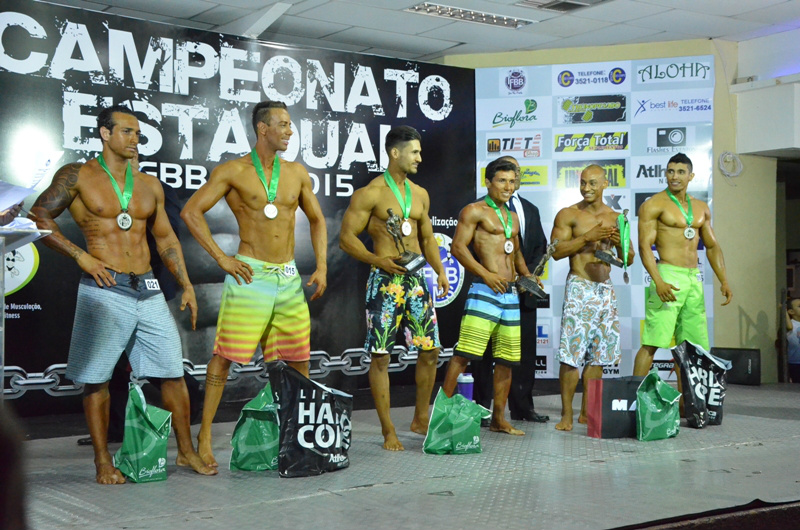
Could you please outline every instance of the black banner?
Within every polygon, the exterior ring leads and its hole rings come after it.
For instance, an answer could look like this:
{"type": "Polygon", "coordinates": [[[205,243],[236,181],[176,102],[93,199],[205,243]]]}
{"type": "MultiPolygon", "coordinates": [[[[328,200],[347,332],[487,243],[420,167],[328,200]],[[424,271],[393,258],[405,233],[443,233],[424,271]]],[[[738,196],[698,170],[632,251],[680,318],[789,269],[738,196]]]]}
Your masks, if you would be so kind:
{"type": "MultiPolygon", "coordinates": [[[[459,210],[475,196],[474,111],[474,74],[472,70],[340,52],[280,47],[253,40],[22,0],[8,0],[0,10],[0,85],[3,113],[0,136],[2,180],[37,190],[25,203],[28,208],[61,165],[94,158],[102,147],[94,124],[100,108],[117,103],[128,104],[138,115],[142,129],[141,168],[175,188],[182,202],[201,186],[216,165],[247,153],[255,139],[249,117],[254,103],[271,98],[287,103],[295,131],[284,158],[301,162],[308,170],[328,223],[328,290],[323,298],[310,304],[313,348],[336,356],[346,349],[364,346],[364,285],[368,270],[338,249],[339,224],[352,194],[388,164],[383,138],[391,127],[403,124],[417,128],[422,135],[423,161],[414,181],[429,190],[434,229],[446,243],[453,234],[459,210]]],[[[54,363],[66,362],[80,269],[75,263],[36,242],[36,249],[12,253],[5,259],[24,279],[7,298],[6,366],[18,366],[29,372],[41,372],[54,363]]],[[[179,234],[200,307],[197,331],[191,332],[188,315],[176,313],[187,359],[204,365],[210,358],[224,273],[182,226],[179,234]]],[[[223,200],[205,216],[218,243],[230,255],[238,248],[237,224],[223,200]]],[[[298,215],[295,256],[305,284],[315,265],[306,217],[298,215]]],[[[438,309],[443,347],[455,344],[462,303],[456,302],[438,309]]],[[[73,241],[83,245],[83,236],[67,213],[58,218],[59,227],[73,241]]],[[[454,302],[464,275],[453,262],[447,272],[455,286],[440,304],[454,302]]],[[[440,251],[447,257],[447,244],[440,251]]]]}

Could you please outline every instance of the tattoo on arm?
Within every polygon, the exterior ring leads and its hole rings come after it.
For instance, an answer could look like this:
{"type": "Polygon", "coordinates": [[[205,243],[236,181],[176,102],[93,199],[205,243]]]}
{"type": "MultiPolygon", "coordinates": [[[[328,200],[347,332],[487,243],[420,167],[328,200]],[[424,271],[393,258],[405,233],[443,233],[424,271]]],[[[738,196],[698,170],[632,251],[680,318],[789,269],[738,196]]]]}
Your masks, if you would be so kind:
{"type": "Polygon", "coordinates": [[[186,273],[185,264],[181,253],[175,247],[170,246],[160,252],[160,256],[163,262],[167,267],[182,287],[189,283],[186,273]]]}
{"type": "Polygon", "coordinates": [[[220,387],[225,386],[226,380],[227,382],[227,377],[214,374],[206,373],[206,386],[215,386],[220,387]]]}

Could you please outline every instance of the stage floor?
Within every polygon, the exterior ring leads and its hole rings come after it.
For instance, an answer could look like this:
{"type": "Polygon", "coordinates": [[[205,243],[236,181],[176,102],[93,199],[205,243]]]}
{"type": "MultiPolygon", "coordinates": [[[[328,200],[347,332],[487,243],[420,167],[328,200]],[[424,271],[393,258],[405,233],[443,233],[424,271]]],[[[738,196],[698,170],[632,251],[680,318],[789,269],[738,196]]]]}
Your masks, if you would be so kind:
{"type": "Polygon", "coordinates": [[[170,442],[168,480],[153,484],[95,485],[91,448],[76,446],[76,436],[26,441],[30,528],[37,530],[68,529],[289,529],[416,528],[581,529],[612,528],[746,504],[756,498],[773,502],[800,500],[800,385],[781,384],[756,387],[730,385],[725,403],[723,425],[697,430],[683,426],[675,439],[641,443],[634,439],[602,440],[586,437],[586,426],[577,424],[571,433],[553,429],[560,410],[559,396],[536,397],[537,411],[551,416],[549,424],[513,423],[527,432],[523,438],[482,431],[483,454],[435,456],[421,453],[423,437],[407,431],[413,411],[409,406],[392,410],[405,451],[394,453],[383,450],[379,424],[374,410],[354,411],[350,468],[316,477],[284,479],[276,472],[229,472],[230,436],[235,423],[214,424],[215,446],[221,469],[217,477],[203,477],[173,464],[176,454],[174,436],[170,442]]]}

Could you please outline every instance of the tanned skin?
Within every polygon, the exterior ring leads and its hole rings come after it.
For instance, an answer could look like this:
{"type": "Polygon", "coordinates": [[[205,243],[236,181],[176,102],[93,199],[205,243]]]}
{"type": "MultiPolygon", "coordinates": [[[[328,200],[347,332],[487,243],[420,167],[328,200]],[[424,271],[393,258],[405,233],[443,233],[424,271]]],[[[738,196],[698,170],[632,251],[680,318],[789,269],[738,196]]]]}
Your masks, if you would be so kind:
{"type": "MultiPolygon", "coordinates": [[[[84,164],[76,163],[66,165],[57,172],[51,184],[39,197],[32,208],[30,217],[36,221],[38,228],[53,231],[43,242],[49,247],[75,260],[82,270],[91,275],[99,287],[116,285],[112,272],[143,274],[150,270],[150,254],[145,233],[149,229],[155,240],[160,257],[182,288],[181,310],[190,309],[193,330],[196,324],[197,308],[194,289],[188,277],[180,243],[170,225],[165,211],[163,190],[155,177],[140,172],[133,166],[134,188],[128,211],[134,222],[126,232],[117,227],[116,217],[120,210],[120,204],[107,175],[94,158],[84,164]],[[85,251],[65,237],[55,220],[67,208],[86,239],[85,251]]],[[[108,383],[85,385],[83,403],[95,455],[96,479],[99,484],[120,484],[125,482],[121,473],[113,466],[107,443],[109,403],[108,383]]],[[[193,447],[190,430],[188,391],[182,378],[163,379],[162,390],[163,406],[171,412],[179,451],[176,463],[180,466],[188,466],[203,475],[213,475],[218,472],[204,463],[193,447]]],[[[124,189],[126,169],[130,161],[136,159],[140,132],[138,120],[129,114],[115,112],[112,116],[114,124],[111,130],[101,126],[100,132],[103,143],[103,156],[120,189],[124,189]]]]}

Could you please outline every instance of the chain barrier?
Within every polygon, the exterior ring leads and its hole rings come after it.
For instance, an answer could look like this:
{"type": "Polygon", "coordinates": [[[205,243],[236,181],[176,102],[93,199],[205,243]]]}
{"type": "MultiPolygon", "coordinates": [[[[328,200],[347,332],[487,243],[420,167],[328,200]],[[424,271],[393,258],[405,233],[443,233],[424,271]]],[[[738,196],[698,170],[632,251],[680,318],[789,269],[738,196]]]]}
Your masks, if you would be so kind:
{"type": "MultiPolygon", "coordinates": [[[[69,396],[82,394],[83,385],[72,382],[65,377],[67,364],[55,364],[50,366],[43,372],[29,373],[19,366],[4,366],[3,397],[8,400],[20,398],[29,390],[43,390],[51,396],[69,396]]],[[[319,379],[338,371],[350,376],[364,375],[369,371],[371,356],[362,348],[347,349],[338,356],[332,356],[327,351],[317,350],[310,352],[309,376],[313,379],[319,379]]],[[[234,383],[244,377],[254,377],[265,384],[268,380],[267,365],[260,359],[243,366],[232,362],[227,380],[234,383]]],[[[389,372],[402,372],[410,365],[415,365],[418,358],[417,350],[409,350],[401,346],[396,346],[393,350],[388,368],[389,372]]],[[[184,370],[197,379],[204,380],[207,370],[207,365],[194,365],[191,361],[183,359],[184,370]]],[[[452,348],[442,348],[438,357],[437,368],[441,366],[454,355],[452,348]]],[[[133,377],[132,381],[140,381],[133,377]]]]}

